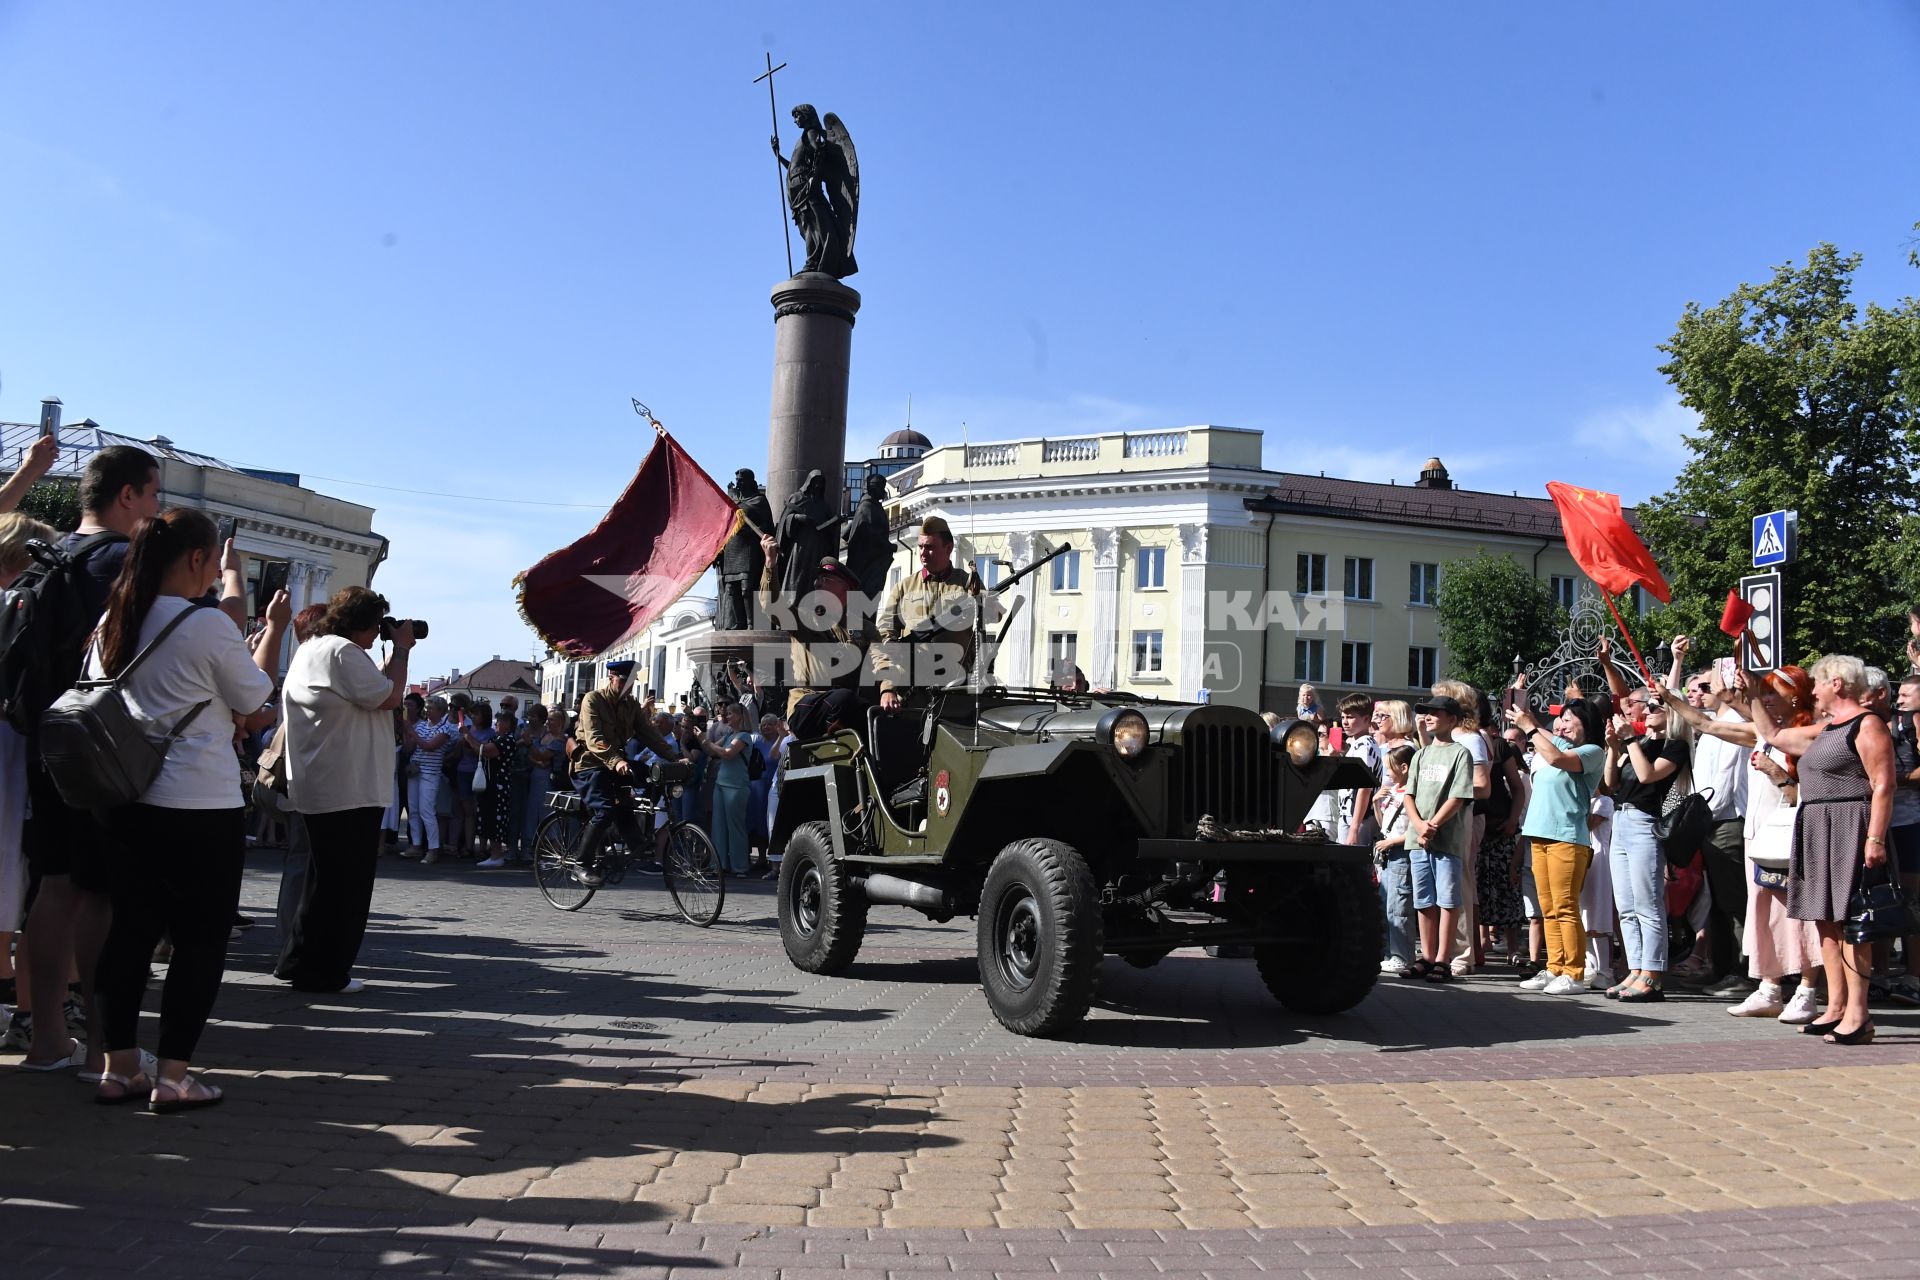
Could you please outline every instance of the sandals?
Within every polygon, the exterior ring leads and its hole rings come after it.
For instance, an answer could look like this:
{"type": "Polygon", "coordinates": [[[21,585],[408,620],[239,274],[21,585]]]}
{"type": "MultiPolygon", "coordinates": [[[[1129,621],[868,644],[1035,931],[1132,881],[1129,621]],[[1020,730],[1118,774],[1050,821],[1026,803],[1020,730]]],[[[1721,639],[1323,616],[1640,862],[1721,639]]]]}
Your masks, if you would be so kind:
{"type": "Polygon", "coordinates": [[[1446,984],[1454,981],[1454,976],[1449,965],[1434,963],[1430,967],[1424,978],[1426,982],[1434,984],[1446,984]]]}
{"type": "Polygon", "coordinates": [[[72,1047],[66,1056],[51,1062],[37,1063],[24,1059],[18,1064],[20,1070],[38,1073],[48,1073],[64,1071],[73,1068],[84,1068],[87,1060],[87,1050],[86,1045],[75,1038],[70,1041],[72,1047]]]}
{"type": "Polygon", "coordinates": [[[96,1090],[93,1096],[93,1103],[105,1106],[117,1106],[149,1096],[154,1087],[153,1083],[154,1077],[150,1076],[143,1070],[129,1077],[110,1072],[101,1073],[99,1082],[102,1087],[110,1085],[118,1087],[121,1092],[110,1094],[96,1090]]]}
{"type": "Polygon", "coordinates": [[[1400,977],[1413,980],[1424,980],[1434,969],[1432,962],[1421,957],[1413,961],[1401,971],[1400,977]]]}
{"type": "Polygon", "coordinates": [[[1617,998],[1620,1003],[1664,1002],[1664,991],[1662,987],[1635,981],[1626,985],[1617,998]]]}
{"type": "MultiPolygon", "coordinates": [[[[143,1076],[150,1080],[158,1076],[158,1061],[154,1054],[143,1049],[138,1051],[138,1066],[134,1074],[136,1077],[143,1076]]],[[[99,1084],[111,1078],[121,1080],[124,1084],[124,1078],[118,1077],[106,1072],[99,1073],[83,1071],[78,1074],[78,1078],[82,1083],[99,1084]]]]}
{"type": "Polygon", "coordinates": [[[206,1084],[189,1075],[177,1082],[156,1078],[149,1100],[148,1109],[151,1114],[168,1114],[207,1108],[222,1102],[223,1093],[220,1087],[206,1084]]]}

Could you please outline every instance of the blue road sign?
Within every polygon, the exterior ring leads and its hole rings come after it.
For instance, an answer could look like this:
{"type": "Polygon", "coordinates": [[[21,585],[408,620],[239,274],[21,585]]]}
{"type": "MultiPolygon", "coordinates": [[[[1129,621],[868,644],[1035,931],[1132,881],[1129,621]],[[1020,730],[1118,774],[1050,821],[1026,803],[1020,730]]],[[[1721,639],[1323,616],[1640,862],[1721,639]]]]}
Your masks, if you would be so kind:
{"type": "Polygon", "coordinates": [[[1753,517],[1752,522],[1752,562],[1755,567],[1771,567],[1786,563],[1792,556],[1796,512],[1777,510],[1753,517]]]}

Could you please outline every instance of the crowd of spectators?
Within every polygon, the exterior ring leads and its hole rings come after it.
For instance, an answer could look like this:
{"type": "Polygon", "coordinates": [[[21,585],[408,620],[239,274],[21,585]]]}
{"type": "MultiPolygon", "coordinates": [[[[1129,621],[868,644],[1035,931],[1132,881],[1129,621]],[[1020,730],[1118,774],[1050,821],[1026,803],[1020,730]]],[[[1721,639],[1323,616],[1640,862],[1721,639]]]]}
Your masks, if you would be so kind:
{"type": "MultiPolygon", "coordinates": [[[[1523,990],[1561,997],[1592,991],[1626,1003],[1662,1001],[1675,987],[1727,997],[1732,1016],[1773,1018],[1843,1045],[1872,1040],[1872,1002],[1920,1006],[1920,938],[1850,944],[1844,930],[1857,889],[1884,875],[1920,892],[1920,745],[1916,745],[1920,668],[1900,681],[1845,654],[1754,676],[1728,660],[1692,668],[1685,636],[1672,640],[1673,665],[1652,684],[1622,671],[1603,641],[1597,660],[1605,688],[1557,690],[1546,709],[1518,678],[1496,706],[1484,691],[1442,680],[1415,706],[1348,694],[1330,714],[1310,685],[1301,688],[1296,715],[1321,723],[1324,747],[1367,761],[1379,783],[1322,803],[1312,815],[1336,841],[1371,845],[1388,926],[1382,973],[1442,985],[1472,972],[1510,972],[1523,990]],[[1690,804],[1705,816],[1691,826],[1675,814],[1690,804]]],[[[1910,620],[1920,652],[1920,610],[1910,620]]]]}

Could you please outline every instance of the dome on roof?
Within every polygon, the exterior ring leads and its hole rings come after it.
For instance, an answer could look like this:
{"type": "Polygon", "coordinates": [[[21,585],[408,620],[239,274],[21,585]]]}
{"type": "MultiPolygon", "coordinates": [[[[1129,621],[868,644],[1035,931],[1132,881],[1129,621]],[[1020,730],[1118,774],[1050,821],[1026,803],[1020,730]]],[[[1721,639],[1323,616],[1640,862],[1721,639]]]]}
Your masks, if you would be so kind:
{"type": "Polygon", "coordinates": [[[1445,469],[1441,461],[1438,457],[1430,457],[1424,465],[1423,470],[1437,470],[1444,471],[1445,469]]]}
{"type": "Polygon", "coordinates": [[[932,446],[931,441],[922,434],[909,427],[905,427],[892,433],[882,441],[882,447],[895,446],[912,446],[924,450],[930,450],[932,446]]]}

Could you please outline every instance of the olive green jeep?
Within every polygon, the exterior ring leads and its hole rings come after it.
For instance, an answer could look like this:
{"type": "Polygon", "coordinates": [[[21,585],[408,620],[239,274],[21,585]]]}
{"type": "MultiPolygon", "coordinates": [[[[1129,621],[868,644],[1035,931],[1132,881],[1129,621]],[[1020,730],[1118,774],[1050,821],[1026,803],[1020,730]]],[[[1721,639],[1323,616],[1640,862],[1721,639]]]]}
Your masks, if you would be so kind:
{"type": "Polygon", "coordinates": [[[873,903],[911,907],[936,921],[975,916],[981,984],[996,1018],[1014,1033],[1058,1034],[1088,1013],[1105,953],[1145,969],[1182,947],[1249,947],[1269,990],[1287,1008],[1306,1015],[1339,1013],[1365,998],[1378,976],[1386,925],[1368,848],[1337,845],[1303,822],[1323,790],[1376,785],[1365,763],[1319,755],[1315,728],[1301,721],[1272,732],[1254,712],[1230,706],[992,688],[933,692],[893,713],[869,711],[864,734],[850,729],[790,748],[771,847],[786,849],[778,884],[780,933],[792,963],[808,973],[841,974],[854,962],[873,903]]]}

